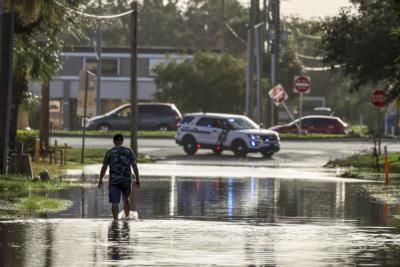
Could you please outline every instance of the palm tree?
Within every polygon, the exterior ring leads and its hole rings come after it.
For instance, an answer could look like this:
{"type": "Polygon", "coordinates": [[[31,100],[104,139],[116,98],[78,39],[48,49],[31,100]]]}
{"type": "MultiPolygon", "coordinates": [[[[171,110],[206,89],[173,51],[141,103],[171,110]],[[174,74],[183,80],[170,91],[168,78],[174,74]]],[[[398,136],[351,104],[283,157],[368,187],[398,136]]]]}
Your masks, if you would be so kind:
{"type": "MultiPolygon", "coordinates": [[[[11,149],[15,148],[17,126],[18,108],[23,100],[23,95],[28,89],[28,85],[29,81],[39,81],[47,83],[51,78],[61,67],[59,57],[62,49],[63,43],[59,37],[59,33],[63,31],[69,31],[78,36],[82,31],[82,27],[76,27],[76,25],[90,25],[90,23],[82,23],[83,18],[76,15],[71,8],[77,8],[80,3],[86,3],[87,0],[74,1],[66,0],[37,0],[33,1],[27,0],[5,0],[3,11],[6,15],[10,10],[13,1],[15,1],[15,27],[13,57],[13,90],[10,127],[10,141],[11,149]]],[[[48,99],[43,99],[43,101],[48,101],[48,99]]]]}

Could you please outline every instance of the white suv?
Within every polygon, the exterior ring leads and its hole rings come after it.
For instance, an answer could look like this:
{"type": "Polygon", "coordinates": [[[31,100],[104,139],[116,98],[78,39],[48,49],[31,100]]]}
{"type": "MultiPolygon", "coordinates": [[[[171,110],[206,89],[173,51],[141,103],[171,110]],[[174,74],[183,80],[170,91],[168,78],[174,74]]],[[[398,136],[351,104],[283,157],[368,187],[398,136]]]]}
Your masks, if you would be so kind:
{"type": "Polygon", "coordinates": [[[266,157],[270,157],[280,150],[280,139],[277,132],[260,128],[257,124],[245,116],[231,114],[209,113],[191,113],[184,116],[177,130],[175,138],[177,144],[182,146],[187,155],[194,155],[199,148],[212,149],[215,154],[219,154],[224,150],[232,150],[236,156],[245,157],[248,152],[259,152],[266,157]]]}

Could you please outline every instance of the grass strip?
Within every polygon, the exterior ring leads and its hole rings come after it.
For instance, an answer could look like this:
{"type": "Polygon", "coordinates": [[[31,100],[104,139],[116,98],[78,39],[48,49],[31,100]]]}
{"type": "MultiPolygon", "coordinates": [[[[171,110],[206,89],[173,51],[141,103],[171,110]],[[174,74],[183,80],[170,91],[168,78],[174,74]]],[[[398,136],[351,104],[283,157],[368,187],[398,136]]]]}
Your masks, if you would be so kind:
{"type": "Polygon", "coordinates": [[[41,191],[58,190],[68,188],[74,186],[80,186],[81,184],[71,182],[67,181],[61,181],[54,179],[48,182],[37,181],[35,182],[25,177],[19,176],[0,176],[0,198],[5,198],[23,195],[29,192],[36,191],[41,191]]]}
{"type": "MultiPolygon", "coordinates": [[[[106,151],[110,148],[86,148],[85,151],[84,156],[84,160],[85,164],[102,164],[106,151]]],[[[68,157],[67,161],[70,163],[75,164],[80,164],[81,160],[81,149],[79,148],[72,148],[68,150],[68,157]]],[[[143,154],[139,153],[139,156],[137,160],[140,163],[147,163],[155,161],[153,160],[149,157],[143,154]]]]}
{"type": "MultiPolygon", "coordinates": [[[[138,131],[138,138],[149,137],[171,138],[175,138],[176,131],[138,131]]],[[[126,138],[130,136],[130,131],[123,131],[111,130],[107,131],[97,130],[89,130],[85,131],[87,136],[109,137],[113,136],[118,133],[119,133],[123,134],[126,138]]],[[[82,130],[74,130],[70,131],[66,130],[53,130],[51,133],[52,136],[68,136],[75,137],[82,136],[82,130]]]]}
{"type": "Polygon", "coordinates": [[[71,205],[71,201],[60,199],[50,198],[43,196],[36,196],[42,192],[56,191],[76,186],[80,186],[82,184],[65,181],[61,181],[53,179],[47,182],[39,181],[34,182],[33,180],[20,176],[0,176],[0,218],[10,218],[23,217],[26,215],[38,215],[42,213],[53,212],[59,211],[67,208],[71,205]]]}
{"type": "MultiPolygon", "coordinates": [[[[352,170],[347,170],[340,176],[351,177],[378,177],[384,173],[384,166],[385,162],[383,153],[378,158],[378,164],[380,172],[378,172],[376,164],[376,160],[375,156],[371,153],[364,152],[362,153],[356,153],[352,155],[342,158],[333,160],[328,162],[324,167],[331,167],[333,168],[338,167],[349,168],[352,170]]],[[[392,152],[388,154],[389,174],[394,177],[400,176],[400,152],[392,152]]]]}
{"type": "Polygon", "coordinates": [[[30,196],[28,197],[19,199],[19,200],[14,206],[19,212],[32,214],[33,213],[40,213],[55,212],[63,210],[71,206],[72,202],[67,200],[51,198],[40,196],[30,196]]]}

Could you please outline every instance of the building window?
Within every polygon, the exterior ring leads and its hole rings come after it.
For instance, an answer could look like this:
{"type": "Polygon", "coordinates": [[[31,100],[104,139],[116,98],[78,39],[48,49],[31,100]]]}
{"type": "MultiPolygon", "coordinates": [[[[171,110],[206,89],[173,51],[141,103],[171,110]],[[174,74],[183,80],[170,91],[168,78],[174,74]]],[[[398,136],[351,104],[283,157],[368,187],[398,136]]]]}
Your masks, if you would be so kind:
{"type": "Polygon", "coordinates": [[[157,65],[162,64],[168,64],[172,62],[177,62],[175,63],[179,64],[185,61],[185,59],[183,58],[166,58],[162,59],[154,58],[150,58],[149,61],[149,76],[155,76],[154,69],[157,65]]]}
{"type": "MultiPolygon", "coordinates": [[[[119,59],[102,59],[102,76],[119,76],[119,59]]],[[[97,72],[97,60],[94,58],[86,58],[86,69],[96,74],[97,72]]]]}

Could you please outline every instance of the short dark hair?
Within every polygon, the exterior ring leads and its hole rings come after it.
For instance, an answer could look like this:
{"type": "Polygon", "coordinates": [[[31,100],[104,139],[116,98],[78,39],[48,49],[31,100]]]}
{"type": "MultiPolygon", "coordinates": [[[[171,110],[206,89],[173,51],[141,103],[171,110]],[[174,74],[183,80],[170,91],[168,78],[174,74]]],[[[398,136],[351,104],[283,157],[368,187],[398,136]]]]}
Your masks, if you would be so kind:
{"type": "Polygon", "coordinates": [[[114,143],[116,141],[123,141],[124,139],[123,135],[118,133],[119,134],[115,134],[113,138],[114,143]]]}

